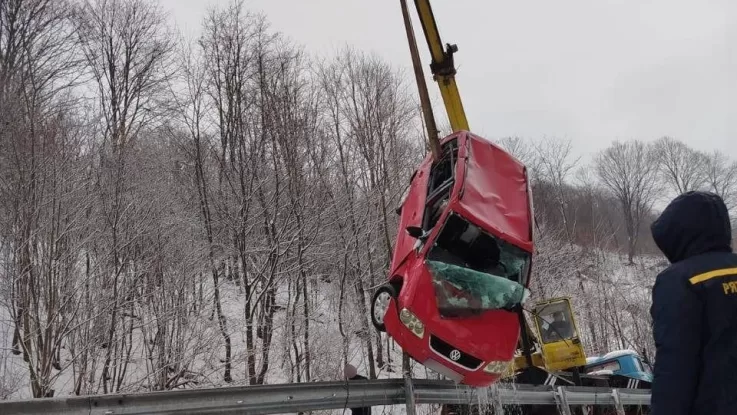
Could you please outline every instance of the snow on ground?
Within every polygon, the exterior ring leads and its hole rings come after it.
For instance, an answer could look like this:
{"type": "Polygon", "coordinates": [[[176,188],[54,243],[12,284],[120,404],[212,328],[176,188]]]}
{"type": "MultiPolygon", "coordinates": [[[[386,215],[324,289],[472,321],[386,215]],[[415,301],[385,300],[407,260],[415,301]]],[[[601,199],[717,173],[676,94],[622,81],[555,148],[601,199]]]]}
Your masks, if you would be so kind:
{"type": "MultiPolygon", "coordinates": [[[[216,319],[209,321],[209,310],[203,310],[199,324],[203,335],[193,343],[190,353],[197,356],[191,369],[202,374],[205,379],[201,387],[233,386],[246,384],[246,350],[244,294],[238,286],[225,281],[221,287],[222,304],[232,342],[233,382],[228,384],[222,381],[223,355],[222,341],[216,319]]],[[[342,380],[342,344],[337,320],[338,294],[331,284],[321,284],[310,302],[313,307],[311,325],[311,363],[315,381],[331,381],[342,380]]],[[[3,399],[30,399],[31,396],[26,365],[21,357],[11,354],[12,325],[6,307],[0,313],[0,341],[4,347],[0,351],[0,390],[3,399]]],[[[269,354],[270,366],[266,382],[270,384],[291,382],[286,356],[288,328],[286,310],[277,311],[274,323],[274,336],[269,354]]],[[[368,362],[364,344],[352,333],[359,328],[360,315],[351,310],[346,319],[346,332],[351,336],[348,351],[350,361],[362,374],[367,375],[368,362]]],[[[129,365],[128,383],[139,387],[124,388],[124,392],[139,391],[147,375],[145,354],[142,349],[144,341],[140,333],[134,334],[133,358],[129,365]]],[[[384,339],[384,353],[389,355],[391,370],[380,368],[376,376],[381,379],[401,377],[402,350],[392,341],[384,339]]],[[[57,396],[70,395],[73,388],[73,380],[70,366],[66,368],[55,377],[54,386],[57,396]]],[[[402,405],[373,407],[373,414],[405,414],[407,409],[402,405]]],[[[439,375],[412,361],[413,377],[439,379],[439,375]]],[[[287,287],[280,287],[276,303],[285,307],[288,299],[287,287]]],[[[422,415],[438,413],[439,406],[420,405],[417,413],[422,415]]],[[[342,410],[313,412],[317,414],[334,414],[349,413],[342,410]]],[[[357,302],[348,300],[344,306],[355,307],[357,302]]],[[[70,356],[65,356],[64,360],[69,361],[70,356]]],[[[369,327],[373,335],[373,327],[369,327]]]]}
{"type": "MultiPolygon", "coordinates": [[[[221,287],[222,304],[232,342],[233,382],[228,384],[222,380],[224,351],[222,338],[216,319],[210,320],[211,309],[206,307],[197,315],[197,321],[192,322],[192,336],[188,343],[187,358],[192,360],[192,370],[201,374],[204,380],[198,387],[247,385],[246,367],[247,357],[245,327],[245,295],[241,287],[229,281],[223,281],[221,287]]],[[[311,318],[310,322],[311,368],[314,381],[329,381],[342,380],[343,356],[343,339],[338,324],[339,292],[336,284],[319,282],[317,286],[310,289],[311,318]]],[[[625,266],[621,257],[609,254],[605,259],[603,268],[606,284],[617,287],[616,293],[641,308],[649,307],[649,297],[654,277],[665,266],[660,258],[646,258],[638,260],[636,266],[625,266]]],[[[11,354],[12,324],[6,305],[0,308],[0,399],[21,399],[30,398],[27,366],[21,357],[11,354]]],[[[294,346],[290,340],[290,323],[286,310],[282,308],[275,314],[273,339],[269,352],[270,366],[265,382],[269,384],[284,383],[296,380],[290,369],[289,358],[294,346]]],[[[367,375],[368,357],[364,341],[360,340],[361,320],[365,318],[353,297],[355,292],[347,288],[344,323],[345,333],[350,340],[348,344],[348,358],[362,375],[367,375]]],[[[124,388],[124,393],[145,390],[147,383],[147,361],[141,332],[135,332],[133,354],[127,378],[128,387],[124,388]]],[[[391,369],[380,368],[377,376],[383,379],[400,377],[402,351],[394,342],[383,337],[384,357],[392,362],[391,369]]],[[[55,377],[54,386],[57,397],[71,394],[73,383],[70,363],[71,357],[61,352],[66,368],[55,377]]],[[[412,372],[416,378],[439,378],[440,376],[413,361],[412,372]]],[[[288,285],[280,284],[276,301],[279,306],[286,307],[290,300],[288,285]]],[[[374,414],[404,414],[406,409],[402,406],[374,407],[374,414]]],[[[579,320],[579,326],[584,326],[585,313],[575,307],[586,299],[573,298],[573,306],[579,320]]],[[[300,343],[302,330],[301,309],[296,312],[295,330],[300,343]]],[[[494,387],[482,392],[484,403],[494,403],[494,387]]],[[[437,407],[423,405],[419,410],[420,414],[437,413],[437,407]]],[[[212,297],[213,291],[211,286],[205,292],[206,304],[212,297]]],[[[153,323],[153,316],[146,316],[143,325],[153,323]]],[[[315,413],[338,414],[344,411],[323,411],[315,413]]],[[[257,350],[257,366],[260,366],[261,354],[257,350]]],[[[369,330],[374,336],[374,328],[369,326],[369,330]]]]}
{"type": "Polygon", "coordinates": [[[4,305],[0,307],[0,399],[9,399],[13,397],[20,396],[22,390],[27,390],[27,380],[28,374],[27,369],[23,364],[23,359],[17,359],[11,352],[11,344],[13,333],[13,327],[11,317],[7,309],[4,305]]]}

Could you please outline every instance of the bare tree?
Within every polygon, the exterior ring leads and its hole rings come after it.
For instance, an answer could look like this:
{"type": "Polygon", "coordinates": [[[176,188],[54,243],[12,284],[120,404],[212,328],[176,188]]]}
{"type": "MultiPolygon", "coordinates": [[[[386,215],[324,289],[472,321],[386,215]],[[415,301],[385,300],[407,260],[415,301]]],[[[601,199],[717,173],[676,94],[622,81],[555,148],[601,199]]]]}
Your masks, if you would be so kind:
{"type": "Polygon", "coordinates": [[[628,239],[627,252],[629,264],[633,264],[637,249],[641,226],[646,216],[651,210],[652,206],[658,195],[658,183],[656,179],[657,169],[657,161],[652,148],[638,141],[619,142],[617,141],[596,156],[596,171],[601,182],[618,200],[624,219],[628,239]]]}
{"type": "MultiPolygon", "coordinates": [[[[302,148],[291,148],[296,136],[301,137],[303,124],[301,106],[299,53],[284,42],[280,35],[270,31],[265,17],[247,12],[241,2],[232,2],[225,9],[212,9],[206,18],[200,47],[207,65],[206,79],[207,109],[214,120],[213,133],[219,140],[213,144],[215,161],[218,168],[216,207],[221,228],[216,232],[231,258],[224,261],[237,264],[229,268],[230,279],[240,283],[244,291],[245,345],[246,375],[250,384],[263,383],[269,367],[277,291],[282,284],[292,259],[305,271],[305,251],[310,244],[302,201],[290,192],[297,188],[302,192],[302,148]],[[296,258],[289,257],[296,245],[296,258]]],[[[309,314],[309,301],[305,296],[307,274],[303,273],[297,281],[287,280],[291,292],[296,295],[288,300],[294,314],[298,303],[309,314]]],[[[309,321],[305,326],[302,356],[309,356],[309,321]]],[[[222,318],[223,336],[228,335],[222,318]]],[[[226,372],[229,359],[226,355],[226,372]]],[[[309,364],[305,374],[309,376],[309,364]]]]}
{"type": "Polygon", "coordinates": [[[202,229],[206,239],[208,268],[211,275],[213,286],[213,309],[217,313],[218,325],[224,344],[224,358],[223,381],[232,382],[232,342],[227,327],[227,321],[222,309],[220,286],[223,273],[219,243],[218,232],[214,210],[216,190],[212,190],[212,181],[209,173],[212,147],[207,129],[208,102],[207,101],[208,67],[204,60],[205,56],[192,48],[192,44],[183,44],[180,54],[183,64],[182,79],[184,86],[183,90],[175,94],[179,119],[186,129],[191,143],[185,146],[189,151],[187,157],[193,165],[194,175],[193,184],[196,192],[202,229]]]}
{"type": "Polygon", "coordinates": [[[99,193],[101,225],[105,235],[99,242],[107,246],[99,252],[107,266],[102,269],[103,288],[110,311],[101,345],[105,352],[101,381],[105,393],[120,390],[124,383],[132,349],[133,323],[131,309],[136,280],[130,278],[138,252],[135,239],[141,225],[136,214],[144,214],[146,207],[136,203],[128,177],[130,173],[130,156],[143,125],[150,127],[159,114],[157,105],[168,90],[169,64],[173,44],[166,27],[163,15],[156,4],[141,0],[88,0],[78,6],[75,15],[76,28],[89,71],[97,88],[97,100],[103,119],[100,164],[96,187],[99,193]]]}
{"type": "Polygon", "coordinates": [[[569,187],[567,182],[570,175],[580,161],[580,157],[574,157],[572,153],[572,144],[570,140],[552,139],[547,139],[533,144],[537,169],[537,179],[550,185],[555,203],[562,222],[562,227],[568,241],[573,243],[575,230],[575,206],[571,206],[569,187]]]}
{"type": "Polygon", "coordinates": [[[75,17],[76,29],[88,67],[98,90],[98,102],[105,121],[104,137],[113,153],[124,151],[126,143],[135,138],[142,125],[151,126],[151,121],[163,113],[159,110],[168,91],[167,84],[171,70],[169,66],[174,44],[165,22],[164,15],[157,4],[142,0],[87,0],[77,8],[75,17]]]}
{"type": "Polygon", "coordinates": [[[730,210],[733,211],[737,205],[737,162],[729,160],[721,151],[715,151],[706,156],[705,169],[705,188],[717,194],[722,197],[730,210]]]}
{"type": "Polygon", "coordinates": [[[621,216],[616,206],[616,200],[606,190],[601,188],[596,177],[596,171],[588,166],[583,166],[575,173],[576,181],[575,189],[577,196],[572,203],[577,206],[576,215],[577,226],[576,239],[577,243],[585,249],[591,248],[600,251],[620,248],[618,235],[622,230],[617,219],[621,216]]]}
{"type": "MultiPolygon", "coordinates": [[[[340,226],[350,250],[343,253],[352,269],[345,270],[341,279],[342,295],[352,295],[343,290],[351,285],[358,300],[353,303],[362,317],[358,322],[369,360],[383,367],[385,360],[381,338],[372,336],[368,318],[367,295],[365,285],[373,286],[386,277],[392,250],[392,238],[396,227],[395,216],[389,213],[396,208],[414,164],[423,152],[412,145],[411,133],[416,114],[403,81],[389,66],[372,56],[348,48],[340,52],[334,62],[321,69],[321,85],[328,98],[326,106],[326,132],[334,147],[339,185],[334,189],[335,215],[346,220],[340,226]]],[[[371,378],[376,377],[376,369],[372,362],[367,369],[371,378]]]]}
{"type": "Polygon", "coordinates": [[[537,174],[537,159],[534,145],[528,140],[521,137],[513,136],[505,137],[498,140],[498,145],[518,159],[530,170],[531,174],[537,174]]]}
{"type": "Polygon", "coordinates": [[[256,323],[256,335],[261,341],[260,369],[251,376],[251,383],[263,383],[270,364],[270,354],[273,337],[278,285],[286,276],[289,293],[287,316],[290,325],[291,349],[294,353],[293,375],[300,381],[312,381],[311,321],[313,305],[310,293],[310,283],[314,281],[311,270],[310,251],[319,233],[322,212],[311,209],[316,200],[311,192],[311,170],[308,165],[307,150],[313,143],[316,124],[316,106],[308,99],[307,80],[303,75],[305,62],[303,52],[287,42],[279,34],[273,35],[261,24],[257,29],[256,64],[259,102],[256,108],[258,135],[269,147],[263,148],[271,157],[271,162],[266,166],[254,160],[251,167],[256,175],[265,167],[272,172],[270,180],[275,189],[268,193],[259,188],[256,194],[269,255],[256,261],[266,266],[251,273],[252,280],[246,281],[262,293],[257,297],[246,298],[247,317],[256,323]],[[296,278],[290,278],[283,268],[295,270],[296,278]],[[258,285],[253,283],[260,280],[266,282],[258,285]],[[279,229],[273,223],[280,223],[279,229]]]}
{"type": "Polygon", "coordinates": [[[707,179],[706,173],[707,167],[707,157],[702,153],[694,150],[683,143],[670,137],[663,137],[654,143],[654,150],[659,166],[659,171],[662,177],[663,182],[667,184],[672,190],[678,194],[684,193],[691,190],[698,190],[704,185],[707,179]]]}
{"type": "Polygon", "coordinates": [[[148,181],[148,186],[137,186],[139,198],[151,201],[146,217],[141,219],[148,231],[142,236],[136,263],[137,292],[132,318],[140,322],[136,328],[142,339],[141,355],[146,363],[146,377],[139,375],[128,381],[128,388],[143,387],[148,390],[167,390],[199,384],[203,378],[198,365],[210,343],[220,333],[207,321],[208,309],[205,300],[198,297],[196,290],[203,271],[207,269],[208,250],[198,222],[199,214],[194,189],[189,186],[193,176],[184,166],[190,159],[180,146],[185,137],[171,137],[167,127],[147,132],[147,140],[139,142],[140,156],[134,160],[138,174],[132,177],[148,181]]]}
{"type": "Polygon", "coordinates": [[[3,281],[9,289],[9,310],[14,322],[13,351],[18,354],[22,353],[28,369],[33,397],[54,396],[53,381],[61,369],[60,350],[76,306],[71,300],[76,259],[81,243],[77,216],[80,200],[76,191],[80,177],[77,162],[82,148],[74,132],[73,98],[68,89],[74,82],[75,59],[73,38],[66,3],[40,0],[14,0],[0,2],[0,131],[0,197],[3,222],[0,226],[0,240],[7,240],[9,257],[8,281],[3,281]]]}

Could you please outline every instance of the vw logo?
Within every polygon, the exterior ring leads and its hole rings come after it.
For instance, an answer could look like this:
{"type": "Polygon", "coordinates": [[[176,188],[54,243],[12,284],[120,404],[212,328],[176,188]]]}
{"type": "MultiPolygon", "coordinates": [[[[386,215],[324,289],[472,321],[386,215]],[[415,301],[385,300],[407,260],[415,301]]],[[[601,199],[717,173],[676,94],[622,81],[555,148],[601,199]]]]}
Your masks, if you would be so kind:
{"type": "Polygon", "coordinates": [[[461,355],[460,351],[454,349],[454,350],[451,351],[449,356],[451,360],[456,361],[460,359],[461,355]]]}

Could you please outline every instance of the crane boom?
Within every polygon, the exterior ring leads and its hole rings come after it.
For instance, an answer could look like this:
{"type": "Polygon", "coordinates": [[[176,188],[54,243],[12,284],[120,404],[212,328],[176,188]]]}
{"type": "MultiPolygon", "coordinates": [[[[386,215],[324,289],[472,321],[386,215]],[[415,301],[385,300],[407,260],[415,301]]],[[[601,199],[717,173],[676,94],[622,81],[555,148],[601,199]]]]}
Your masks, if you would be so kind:
{"type": "Polygon", "coordinates": [[[429,0],[415,0],[415,4],[427,43],[431,53],[432,61],[430,66],[434,79],[438,84],[452,130],[456,132],[460,130],[470,130],[458,88],[455,79],[456,70],[454,66],[453,54],[458,50],[457,46],[448,44],[444,50],[429,0]]]}

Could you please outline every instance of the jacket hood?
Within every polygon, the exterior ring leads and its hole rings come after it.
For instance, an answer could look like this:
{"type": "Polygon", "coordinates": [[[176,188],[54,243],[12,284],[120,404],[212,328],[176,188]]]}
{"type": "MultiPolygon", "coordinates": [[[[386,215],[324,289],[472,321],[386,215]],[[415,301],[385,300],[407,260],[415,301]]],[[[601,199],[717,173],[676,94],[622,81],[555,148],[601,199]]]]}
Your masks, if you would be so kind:
{"type": "Polygon", "coordinates": [[[652,235],[656,244],[672,264],[690,257],[708,252],[717,251],[731,252],[731,227],[728,211],[724,202],[718,195],[707,192],[691,191],[680,195],[669,204],[659,217],[651,226],[652,235]]]}

